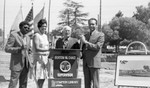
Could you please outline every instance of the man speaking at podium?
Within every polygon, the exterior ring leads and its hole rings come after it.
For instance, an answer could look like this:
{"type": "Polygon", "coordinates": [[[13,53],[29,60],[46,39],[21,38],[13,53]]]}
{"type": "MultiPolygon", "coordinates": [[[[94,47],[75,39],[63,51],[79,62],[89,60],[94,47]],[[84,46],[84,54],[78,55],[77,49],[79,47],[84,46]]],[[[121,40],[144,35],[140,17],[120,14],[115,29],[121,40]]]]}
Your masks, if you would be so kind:
{"type": "Polygon", "coordinates": [[[75,36],[72,35],[78,35],[74,33],[76,32],[72,32],[72,31],[71,27],[67,26],[64,26],[62,30],[62,38],[59,38],[56,42],[56,50],[57,48],[66,49],[80,49],[80,44],[78,42],[79,39],[75,36]]]}
{"type": "Polygon", "coordinates": [[[100,88],[99,83],[100,82],[99,79],[99,74],[101,59],[101,52],[104,41],[104,35],[103,33],[98,31],[96,25],[97,27],[97,20],[94,18],[92,18],[88,20],[89,30],[89,32],[84,35],[81,35],[80,37],[82,44],[83,42],[82,51],[83,64],[84,80],[85,84],[85,88],[91,88],[92,83],[93,84],[93,88],[100,88]]]}

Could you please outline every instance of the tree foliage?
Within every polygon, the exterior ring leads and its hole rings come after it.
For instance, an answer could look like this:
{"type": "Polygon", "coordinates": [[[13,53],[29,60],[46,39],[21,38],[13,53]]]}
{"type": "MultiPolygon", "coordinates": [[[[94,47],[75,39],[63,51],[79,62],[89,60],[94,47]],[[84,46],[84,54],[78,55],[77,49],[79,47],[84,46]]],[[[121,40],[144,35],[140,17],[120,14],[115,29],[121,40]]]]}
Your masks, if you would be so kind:
{"type": "Polygon", "coordinates": [[[61,36],[63,34],[61,32],[63,28],[63,26],[61,26],[57,27],[54,31],[53,29],[51,33],[52,35],[53,36],[61,36]]]}
{"type": "Polygon", "coordinates": [[[122,11],[120,11],[114,16],[116,17],[120,18],[118,17],[123,17],[123,15],[122,11]]]}
{"type": "Polygon", "coordinates": [[[148,7],[141,6],[137,6],[136,9],[137,10],[135,14],[134,12],[133,18],[134,17],[139,20],[145,23],[146,24],[148,24],[148,22],[150,18],[150,4],[149,2],[148,7]]]}
{"type": "Polygon", "coordinates": [[[134,18],[128,17],[120,17],[122,18],[117,18],[111,21],[109,24],[112,30],[116,30],[119,31],[119,37],[123,39],[131,40],[135,41],[133,40],[140,40],[138,41],[144,40],[142,39],[146,37],[142,34],[145,34],[143,30],[146,30],[145,25],[143,22],[139,21],[134,18]]]}
{"type": "Polygon", "coordinates": [[[113,21],[110,21],[108,25],[105,24],[103,28],[105,34],[107,39],[106,38],[106,42],[109,42],[109,45],[115,45],[116,47],[120,44],[128,44],[133,41],[140,41],[148,45],[149,45],[149,42],[150,38],[149,40],[150,35],[150,31],[147,29],[146,24],[134,18],[130,17],[116,17],[111,20],[113,21]]]}
{"type": "Polygon", "coordinates": [[[81,8],[85,7],[80,3],[76,2],[75,2],[71,0],[66,0],[66,2],[64,2],[64,6],[66,7],[64,10],[60,11],[60,16],[59,17],[61,18],[61,22],[57,23],[60,25],[64,25],[73,26],[77,24],[77,23],[80,24],[84,24],[84,22],[88,20],[86,18],[88,15],[88,13],[85,13],[81,11],[81,8]]]}
{"type": "Polygon", "coordinates": [[[148,65],[144,65],[143,68],[144,70],[149,71],[150,71],[150,69],[148,65]]]}

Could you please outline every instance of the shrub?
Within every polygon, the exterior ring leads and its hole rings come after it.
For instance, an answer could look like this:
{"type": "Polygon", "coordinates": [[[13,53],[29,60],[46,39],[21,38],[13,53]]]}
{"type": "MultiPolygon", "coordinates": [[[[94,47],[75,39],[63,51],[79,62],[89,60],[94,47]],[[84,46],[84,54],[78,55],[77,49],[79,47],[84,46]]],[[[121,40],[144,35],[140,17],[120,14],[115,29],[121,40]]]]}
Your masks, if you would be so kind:
{"type": "Polygon", "coordinates": [[[104,62],[116,62],[117,60],[117,58],[118,54],[103,54],[102,57],[101,61],[104,62]]]}

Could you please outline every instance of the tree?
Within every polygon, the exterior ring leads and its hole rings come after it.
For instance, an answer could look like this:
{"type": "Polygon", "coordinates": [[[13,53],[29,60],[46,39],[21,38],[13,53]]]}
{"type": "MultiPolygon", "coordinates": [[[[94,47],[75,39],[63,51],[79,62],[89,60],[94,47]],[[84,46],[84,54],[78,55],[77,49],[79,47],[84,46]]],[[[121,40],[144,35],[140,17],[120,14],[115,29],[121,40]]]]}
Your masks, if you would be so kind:
{"type": "Polygon", "coordinates": [[[62,36],[62,33],[61,32],[63,28],[64,27],[61,26],[57,27],[54,31],[53,29],[51,33],[52,35],[53,36],[62,36]]]}
{"type": "Polygon", "coordinates": [[[139,20],[147,24],[148,24],[148,20],[150,19],[150,4],[149,2],[148,7],[141,6],[137,6],[136,9],[137,10],[135,14],[134,12],[133,18],[134,17],[139,20]]]}
{"type": "Polygon", "coordinates": [[[112,34],[113,36],[113,31],[108,24],[104,24],[102,27],[102,30],[105,35],[105,39],[103,47],[105,49],[108,47],[106,46],[110,44],[109,43],[111,40],[112,34]]]}
{"type": "Polygon", "coordinates": [[[123,17],[123,15],[122,11],[120,11],[114,16],[116,17],[120,18],[118,17],[123,17]]]}
{"type": "Polygon", "coordinates": [[[105,44],[113,46],[115,45],[116,47],[116,51],[119,49],[117,49],[121,43],[122,46],[123,45],[128,45],[130,42],[135,41],[140,41],[144,43],[149,46],[150,46],[150,41],[149,36],[150,38],[150,32],[146,26],[146,24],[134,18],[130,17],[115,17],[108,23],[110,24],[104,24],[102,28],[102,29],[104,33],[106,38],[104,39],[106,40],[104,44],[105,46],[105,44]]]}
{"type": "Polygon", "coordinates": [[[102,31],[103,31],[105,35],[105,39],[104,46],[106,47],[108,44],[112,46],[115,46],[115,51],[118,52],[119,48],[120,39],[122,38],[119,37],[119,33],[118,30],[115,29],[115,30],[110,27],[110,25],[106,24],[104,26],[103,24],[102,31]]]}
{"type": "Polygon", "coordinates": [[[150,71],[150,69],[148,65],[145,65],[143,66],[144,70],[149,71],[150,71]]]}
{"type": "Polygon", "coordinates": [[[104,24],[102,28],[103,31],[105,35],[105,41],[104,45],[107,44],[105,45],[110,45],[114,46],[112,45],[118,46],[118,44],[125,45],[127,45],[133,41],[140,41],[147,45],[148,46],[150,46],[150,3],[149,3],[147,8],[146,8],[142,6],[136,7],[137,11],[134,15],[133,17],[123,17],[123,13],[120,11],[115,15],[109,23],[110,24],[104,24]],[[116,42],[117,41],[119,42],[116,42]]]}
{"type": "Polygon", "coordinates": [[[88,15],[88,13],[84,13],[79,9],[85,7],[79,3],[75,2],[71,0],[67,0],[64,4],[64,5],[66,8],[64,10],[60,11],[60,16],[59,17],[61,18],[61,22],[57,23],[60,25],[63,25],[74,26],[78,23],[79,24],[84,24],[84,22],[88,20],[86,18],[88,15]]]}
{"type": "Polygon", "coordinates": [[[135,41],[134,40],[140,41],[144,41],[142,40],[146,38],[144,30],[145,31],[146,31],[146,27],[144,23],[135,19],[136,18],[124,17],[120,17],[122,18],[115,19],[113,20],[109,23],[111,28],[114,30],[117,30],[119,33],[119,37],[123,39],[131,40],[135,41]]]}

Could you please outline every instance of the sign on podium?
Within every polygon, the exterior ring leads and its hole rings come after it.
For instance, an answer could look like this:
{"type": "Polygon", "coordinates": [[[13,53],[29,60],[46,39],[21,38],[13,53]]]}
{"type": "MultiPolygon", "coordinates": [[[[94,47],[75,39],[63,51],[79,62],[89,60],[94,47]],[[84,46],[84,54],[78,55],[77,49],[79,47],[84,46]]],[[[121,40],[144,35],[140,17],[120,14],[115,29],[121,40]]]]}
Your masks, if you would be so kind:
{"type": "Polygon", "coordinates": [[[78,68],[78,58],[80,58],[80,51],[82,50],[76,49],[51,49],[50,52],[50,56],[48,57],[52,58],[54,63],[53,64],[53,78],[49,79],[49,83],[48,84],[49,88],[81,88],[81,79],[79,78],[77,78],[78,68]]]}

